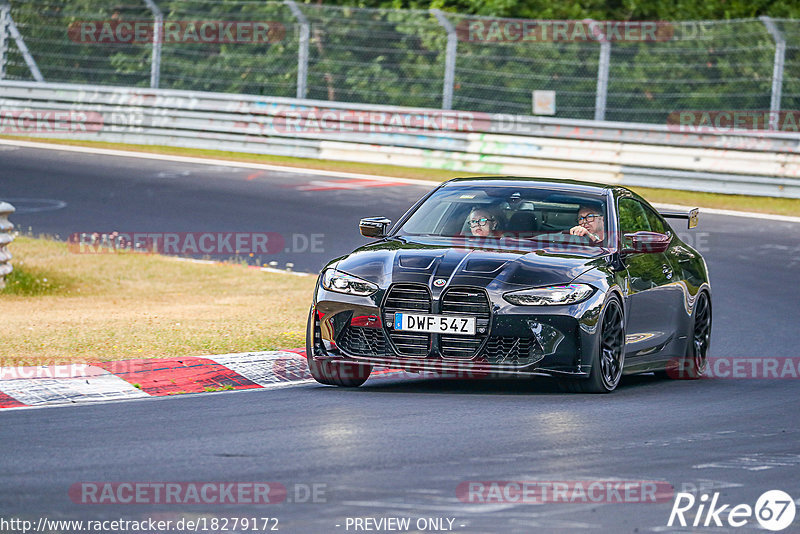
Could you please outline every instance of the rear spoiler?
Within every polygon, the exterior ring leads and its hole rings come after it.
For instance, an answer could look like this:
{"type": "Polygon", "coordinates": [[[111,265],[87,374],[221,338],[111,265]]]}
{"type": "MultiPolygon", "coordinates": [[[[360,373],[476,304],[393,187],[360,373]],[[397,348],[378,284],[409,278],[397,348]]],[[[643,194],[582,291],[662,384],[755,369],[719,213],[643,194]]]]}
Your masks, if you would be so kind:
{"type": "Polygon", "coordinates": [[[696,227],[698,223],[699,208],[694,208],[689,210],[659,210],[659,213],[664,217],[668,218],[687,219],[688,221],[688,228],[691,229],[696,227]]]}

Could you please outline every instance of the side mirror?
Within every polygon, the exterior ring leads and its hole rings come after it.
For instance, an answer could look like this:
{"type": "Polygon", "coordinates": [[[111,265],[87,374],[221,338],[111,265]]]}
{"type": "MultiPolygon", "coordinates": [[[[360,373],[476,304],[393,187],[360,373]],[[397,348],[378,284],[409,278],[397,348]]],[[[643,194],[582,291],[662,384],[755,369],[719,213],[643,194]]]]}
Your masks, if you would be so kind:
{"type": "Polygon", "coordinates": [[[384,238],[387,234],[388,228],[392,221],[390,219],[383,217],[370,217],[361,219],[359,225],[360,232],[364,237],[373,238],[384,238]]]}
{"type": "Polygon", "coordinates": [[[668,249],[671,241],[671,235],[653,232],[643,231],[624,234],[624,237],[631,242],[631,248],[623,249],[622,253],[663,253],[668,249]]]}

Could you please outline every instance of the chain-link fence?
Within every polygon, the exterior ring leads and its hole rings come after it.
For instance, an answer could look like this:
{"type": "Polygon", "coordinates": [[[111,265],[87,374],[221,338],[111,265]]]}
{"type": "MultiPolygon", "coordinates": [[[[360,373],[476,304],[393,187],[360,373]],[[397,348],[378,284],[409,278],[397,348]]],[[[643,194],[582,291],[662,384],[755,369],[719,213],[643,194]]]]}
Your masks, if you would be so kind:
{"type": "Polygon", "coordinates": [[[796,110],[800,104],[800,20],[762,19],[695,22],[614,23],[586,21],[526,21],[417,10],[366,9],[303,3],[224,0],[12,0],[4,7],[0,0],[0,79],[166,88],[307,98],[323,100],[531,115],[534,91],[555,91],[555,117],[662,123],[677,110],[796,110]]]}

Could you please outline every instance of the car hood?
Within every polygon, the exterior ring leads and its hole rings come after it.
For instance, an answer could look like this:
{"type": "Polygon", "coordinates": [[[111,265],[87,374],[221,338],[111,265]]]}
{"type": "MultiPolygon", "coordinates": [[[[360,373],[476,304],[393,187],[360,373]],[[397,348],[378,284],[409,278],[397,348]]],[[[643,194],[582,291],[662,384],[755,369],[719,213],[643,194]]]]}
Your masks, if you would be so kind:
{"type": "Polygon", "coordinates": [[[457,238],[403,238],[387,238],[362,247],[330,264],[339,270],[375,283],[384,288],[393,283],[421,283],[431,287],[440,279],[444,280],[444,285],[467,285],[483,287],[504,287],[508,289],[569,283],[587,270],[606,264],[604,250],[591,247],[572,247],[570,251],[539,249],[518,250],[493,239],[457,238]]]}

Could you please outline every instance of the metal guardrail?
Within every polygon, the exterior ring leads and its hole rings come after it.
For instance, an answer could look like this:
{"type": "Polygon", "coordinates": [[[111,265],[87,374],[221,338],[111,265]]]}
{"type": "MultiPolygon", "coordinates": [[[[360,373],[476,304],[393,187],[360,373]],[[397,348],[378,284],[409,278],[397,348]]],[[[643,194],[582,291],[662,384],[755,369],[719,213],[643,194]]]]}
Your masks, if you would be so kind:
{"type": "Polygon", "coordinates": [[[0,133],[156,145],[161,145],[448,169],[491,174],[516,174],[579,179],[638,186],[663,187],[712,192],[800,198],[800,134],[769,132],[729,135],[677,132],[666,126],[466,112],[187,91],[0,81],[0,133]],[[66,122],[55,119],[59,112],[73,112],[66,122]]]}
{"type": "Polygon", "coordinates": [[[5,276],[12,272],[12,266],[10,262],[12,256],[6,247],[13,241],[14,237],[13,231],[14,225],[8,220],[8,216],[15,212],[15,208],[10,204],[0,201],[0,289],[4,287],[5,283],[5,276]]]}

